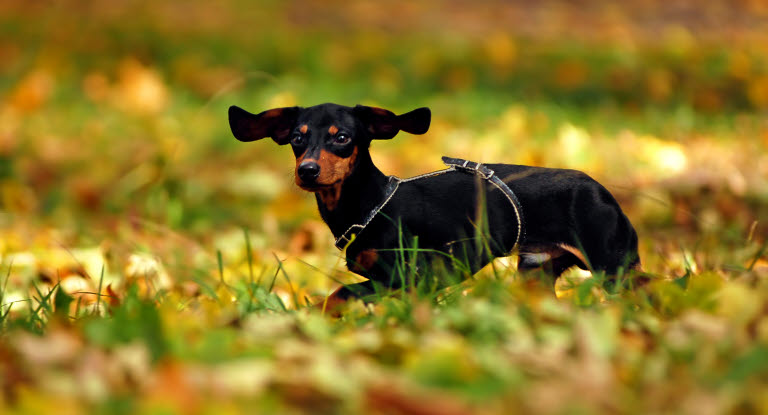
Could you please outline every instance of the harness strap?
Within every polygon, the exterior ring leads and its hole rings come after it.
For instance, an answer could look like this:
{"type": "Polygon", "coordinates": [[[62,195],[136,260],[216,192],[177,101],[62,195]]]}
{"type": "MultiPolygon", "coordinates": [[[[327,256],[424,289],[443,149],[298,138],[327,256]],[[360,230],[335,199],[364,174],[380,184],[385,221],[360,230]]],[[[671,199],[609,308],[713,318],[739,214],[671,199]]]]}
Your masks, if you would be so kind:
{"type": "Polygon", "coordinates": [[[400,183],[433,176],[455,170],[477,175],[488,181],[502,192],[507,198],[513,207],[518,223],[518,230],[515,243],[511,251],[516,250],[525,236],[524,221],[522,207],[518,199],[514,193],[502,179],[495,175],[495,171],[480,163],[472,162],[467,160],[455,158],[442,157],[442,161],[449,167],[448,169],[419,176],[407,179],[400,179],[394,176],[390,176],[389,181],[385,190],[385,196],[382,203],[371,210],[364,220],[362,224],[354,224],[335,240],[336,249],[343,250],[350,244],[356,234],[361,233],[371,221],[386,205],[391,200],[399,186],[400,183]]]}
{"type": "Polygon", "coordinates": [[[442,161],[448,166],[456,168],[456,170],[478,175],[483,179],[487,180],[502,192],[507,198],[513,207],[518,224],[517,236],[512,251],[516,250],[525,237],[525,232],[524,219],[522,207],[516,195],[502,179],[495,174],[495,171],[480,163],[470,161],[456,158],[442,157],[442,161]]]}
{"type": "Polygon", "coordinates": [[[391,199],[399,186],[401,179],[391,175],[385,189],[385,195],[383,199],[383,202],[370,211],[364,220],[362,224],[354,224],[335,240],[335,245],[337,249],[342,250],[350,243],[355,235],[360,233],[391,199]]]}

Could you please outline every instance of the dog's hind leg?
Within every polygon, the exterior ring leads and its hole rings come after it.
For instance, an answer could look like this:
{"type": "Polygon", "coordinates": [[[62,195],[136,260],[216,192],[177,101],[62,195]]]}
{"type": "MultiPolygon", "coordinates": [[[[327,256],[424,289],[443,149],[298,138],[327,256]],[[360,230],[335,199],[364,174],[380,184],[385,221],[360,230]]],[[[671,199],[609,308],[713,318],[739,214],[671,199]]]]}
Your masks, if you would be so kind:
{"type": "Polygon", "coordinates": [[[578,266],[583,269],[586,269],[586,265],[579,257],[568,250],[558,247],[552,247],[538,252],[520,252],[518,262],[518,270],[523,273],[542,272],[556,278],[568,269],[574,266],[578,266]]]}

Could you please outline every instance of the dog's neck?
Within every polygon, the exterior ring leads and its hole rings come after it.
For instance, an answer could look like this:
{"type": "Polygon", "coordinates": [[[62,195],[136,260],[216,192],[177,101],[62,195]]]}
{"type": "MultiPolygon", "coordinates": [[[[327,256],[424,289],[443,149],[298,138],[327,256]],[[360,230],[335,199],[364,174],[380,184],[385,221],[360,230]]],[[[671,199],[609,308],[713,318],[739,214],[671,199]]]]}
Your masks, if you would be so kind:
{"type": "Polygon", "coordinates": [[[324,202],[320,192],[315,193],[320,214],[322,218],[329,227],[334,236],[338,238],[354,224],[361,224],[370,212],[383,202],[389,177],[383,174],[373,163],[367,151],[361,151],[355,171],[342,183],[337,203],[332,209],[324,202]]]}

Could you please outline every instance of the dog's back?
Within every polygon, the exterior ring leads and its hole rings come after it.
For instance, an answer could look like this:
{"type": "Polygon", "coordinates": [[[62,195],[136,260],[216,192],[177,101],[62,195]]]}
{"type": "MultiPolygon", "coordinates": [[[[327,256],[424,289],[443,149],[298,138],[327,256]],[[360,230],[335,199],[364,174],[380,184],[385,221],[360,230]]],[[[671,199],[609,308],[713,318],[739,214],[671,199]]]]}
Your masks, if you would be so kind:
{"type": "Polygon", "coordinates": [[[613,275],[638,265],[637,236],[633,227],[610,192],[592,178],[580,171],[504,164],[488,164],[489,168],[513,191],[520,203],[521,212],[517,212],[504,193],[480,176],[452,169],[403,180],[389,202],[381,209],[381,213],[358,235],[355,250],[375,249],[379,251],[401,245],[397,238],[416,239],[420,249],[441,251],[467,261],[473,273],[494,257],[509,255],[517,250],[523,259],[530,259],[532,254],[544,261],[567,254],[571,264],[613,275]]]}
{"type": "Polygon", "coordinates": [[[583,172],[574,170],[499,164],[489,165],[516,193],[524,209],[527,233],[525,242],[520,248],[520,253],[558,253],[556,247],[577,257],[579,266],[616,275],[621,270],[636,269],[639,265],[637,234],[616,200],[606,188],[583,172]]]}

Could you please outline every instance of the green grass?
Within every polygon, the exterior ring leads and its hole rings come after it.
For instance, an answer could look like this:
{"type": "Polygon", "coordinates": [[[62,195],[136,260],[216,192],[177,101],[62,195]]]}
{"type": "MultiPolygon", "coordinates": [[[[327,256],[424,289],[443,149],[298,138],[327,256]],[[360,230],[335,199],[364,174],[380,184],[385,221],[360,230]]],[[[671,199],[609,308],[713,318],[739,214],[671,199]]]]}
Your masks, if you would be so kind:
{"type": "MultiPolygon", "coordinates": [[[[70,399],[81,410],[117,411],[126,404],[139,411],[185,411],[184,397],[156,396],[151,390],[158,377],[176,376],[169,387],[189,387],[201,394],[194,402],[198,411],[223,402],[241,410],[284,410],[315,411],[318,404],[330,412],[359,412],[373,401],[396,407],[427,398],[448,406],[450,410],[473,408],[480,411],[604,412],[659,411],[683,407],[669,401],[675,396],[717,396],[711,403],[721,410],[758,411],[768,353],[760,308],[768,286],[749,268],[726,271],[688,269],[682,279],[650,274],[651,282],[634,288],[631,275],[606,291],[599,277],[583,280],[566,276],[558,286],[558,298],[545,279],[520,276],[514,269],[499,263],[465,283],[435,290],[431,268],[413,266],[418,248],[402,248],[397,274],[410,289],[378,293],[370,305],[353,301],[337,320],[301,306],[295,291],[285,301],[275,290],[277,278],[291,279],[280,258],[255,281],[250,248],[242,260],[244,267],[225,263],[219,251],[217,270],[207,279],[212,290],[189,297],[175,289],[145,294],[137,284],[126,290],[118,303],[102,304],[102,309],[73,308],[74,299],[57,285],[47,292],[36,287],[37,294],[24,316],[3,317],[6,346],[41,373],[32,376],[36,389],[11,388],[11,408],[26,408],[41,393],[51,393],[49,403],[70,399]],[[144,369],[143,376],[93,401],[83,390],[64,397],[46,391],[45,377],[62,364],[94,370],[97,381],[113,386],[112,374],[81,360],[82,353],[96,354],[121,366],[122,354],[144,369]],[[19,346],[31,343],[62,342],[73,337],[81,339],[76,354],[38,363],[29,360],[34,353],[19,346]],[[198,383],[202,374],[223,380],[224,386],[198,383]],[[260,386],[245,391],[229,378],[260,386]],[[560,397],[557,401],[540,401],[541,393],[560,397]],[[238,361],[255,371],[238,371],[238,361]],[[225,269],[240,269],[225,280],[225,269]],[[380,391],[382,381],[389,392],[380,391]],[[32,339],[22,332],[36,333],[32,339]]],[[[754,264],[766,247],[750,245],[754,264]]],[[[66,372],[59,382],[78,382],[76,372],[66,372]]],[[[243,247],[251,245],[245,233],[243,247]]]]}

